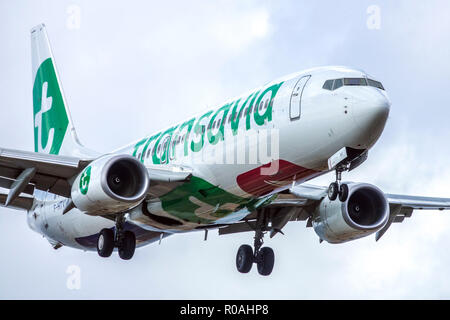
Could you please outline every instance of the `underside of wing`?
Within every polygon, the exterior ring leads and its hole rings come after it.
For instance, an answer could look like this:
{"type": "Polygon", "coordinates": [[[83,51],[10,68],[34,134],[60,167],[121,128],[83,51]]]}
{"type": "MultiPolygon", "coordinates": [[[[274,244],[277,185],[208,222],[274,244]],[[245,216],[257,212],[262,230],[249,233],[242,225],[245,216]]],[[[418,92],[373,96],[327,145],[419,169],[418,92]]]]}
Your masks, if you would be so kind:
{"type": "MultiPolygon", "coordinates": [[[[3,194],[0,205],[24,209],[29,209],[30,203],[35,190],[40,190],[68,198],[71,198],[71,194],[72,184],[74,180],[87,166],[96,161],[92,159],[82,159],[74,157],[15,150],[9,149],[0,149],[0,187],[9,191],[3,194]]],[[[181,184],[189,180],[191,173],[190,169],[178,166],[170,165],[146,166],[151,185],[148,189],[147,199],[152,198],[156,198],[169,192],[181,184]]]]}
{"type": "Polygon", "coordinates": [[[403,195],[389,194],[385,194],[390,204],[400,205],[403,207],[414,209],[443,210],[450,209],[450,198],[439,198],[433,197],[413,196],[403,195]]]}
{"type": "Polygon", "coordinates": [[[178,186],[188,181],[192,175],[192,169],[174,165],[153,165],[151,166],[146,166],[149,175],[150,181],[150,185],[148,193],[148,198],[156,198],[166,194],[178,186]]]}
{"type": "MultiPolygon", "coordinates": [[[[13,204],[16,199],[22,194],[32,195],[35,189],[46,191],[65,197],[70,197],[71,186],[69,180],[89,164],[90,160],[83,160],[79,158],[64,156],[38,153],[8,149],[0,149],[0,187],[10,190],[5,200],[2,204],[8,206],[13,204]]],[[[28,208],[21,205],[20,208],[28,208]]]]}
{"type": "MultiPolygon", "coordinates": [[[[33,197],[31,196],[22,195],[17,197],[7,206],[14,209],[25,210],[29,210],[32,208],[33,204],[33,197]]],[[[8,195],[7,193],[0,193],[0,206],[5,206],[5,205],[8,195]]]]}
{"type": "Polygon", "coordinates": [[[386,194],[386,197],[389,203],[390,210],[389,219],[386,225],[380,230],[376,234],[376,240],[378,241],[385,233],[388,230],[392,223],[398,223],[403,222],[405,218],[411,217],[414,210],[450,210],[450,198],[425,197],[421,196],[416,196],[392,194],[386,194]]]}
{"type": "MultiPolygon", "coordinates": [[[[304,221],[308,220],[306,226],[310,227],[312,222],[308,219],[313,215],[314,210],[318,203],[326,194],[326,188],[307,185],[301,185],[290,189],[284,192],[273,195],[267,204],[262,205],[263,215],[271,223],[264,223],[263,231],[270,232],[270,237],[274,237],[277,233],[283,233],[281,231],[288,222],[293,221],[304,221]]],[[[259,213],[256,211],[245,217],[244,221],[219,228],[219,235],[233,234],[242,232],[255,231],[259,213]]]]}
{"type": "MultiPolygon", "coordinates": [[[[376,240],[379,240],[393,223],[398,223],[403,222],[405,218],[411,217],[414,210],[450,210],[450,198],[444,198],[390,194],[384,194],[389,205],[389,218],[386,224],[376,234],[376,240]]],[[[291,208],[296,207],[300,209],[297,214],[290,217],[287,221],[298,220],[304,220],[313,217],[315,207],[327,196],[327,187],[302,184],[291,188],[282,194],[278,194],[276,198],[267,206],[270,208],[278,208],[278,210],[285,213],[289,211],[281,211],[282,208],[291,208]],[[298,213],[301,213],[299,217],[298,213]]],[[[231,227],[227,230],[240,230],[245,227],[231,227]]],[[[307,226],[312,226],[309,219],[307,226]]]]}

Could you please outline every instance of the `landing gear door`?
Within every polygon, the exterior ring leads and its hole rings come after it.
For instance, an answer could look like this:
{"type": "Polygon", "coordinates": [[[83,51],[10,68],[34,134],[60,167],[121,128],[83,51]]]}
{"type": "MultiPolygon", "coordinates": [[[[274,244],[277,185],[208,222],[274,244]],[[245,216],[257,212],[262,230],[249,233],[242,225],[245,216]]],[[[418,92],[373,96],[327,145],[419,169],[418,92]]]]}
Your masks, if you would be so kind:
{"type": "Polygon", "coordinates": [[[301,113],[301,102],[302,96],[305,86],[307,82],[311,76],[307,75],[300,78],[295,85],[292,92],[290,102],[290,117],[291,121],[300,119],[301,113]]]}

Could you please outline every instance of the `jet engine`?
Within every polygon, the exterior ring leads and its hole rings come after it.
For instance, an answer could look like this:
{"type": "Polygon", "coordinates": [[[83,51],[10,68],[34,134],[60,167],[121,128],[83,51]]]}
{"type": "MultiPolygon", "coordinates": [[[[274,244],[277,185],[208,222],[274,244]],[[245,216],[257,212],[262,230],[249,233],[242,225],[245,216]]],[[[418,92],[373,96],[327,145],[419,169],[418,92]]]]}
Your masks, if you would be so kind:
{"type": "Polygon", "coordinates": [[[367,183],[348,183],[349,193],[346,201],[342,202],[338,200],[331,201],[328,197],[324,198],[315,210],[312,223],[315,231],[320,238],[330,243],[341,243],[367,236],[382,228],[387,223],[389,216],[389,204],[383,192],[375,186],[367,183]]]}
{"type": "Polygon", "coordinates": [[[139,204],[146,196],[150,181],[147,170],[143,164],[131,156],[127,155],[107,155],[93,161],[77,176],[72,185],[71,194],[73,202],[77,208],[91,215],[100,215],[125,211],[139,204]]]}

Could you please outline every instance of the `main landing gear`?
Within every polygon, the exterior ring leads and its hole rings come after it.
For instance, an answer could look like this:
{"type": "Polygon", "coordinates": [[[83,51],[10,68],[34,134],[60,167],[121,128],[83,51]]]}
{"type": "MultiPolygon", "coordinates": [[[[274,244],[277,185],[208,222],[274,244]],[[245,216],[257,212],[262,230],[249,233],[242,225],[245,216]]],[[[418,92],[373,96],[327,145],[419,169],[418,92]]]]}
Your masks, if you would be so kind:
{"type": "Polygon", "coordinates": [[[122,214],[116,218],[116,223],[115,232],[110,229],[102,229],[99,235],[97,242],[97,251],[100,257],[110,257],[115,247],[119,248],[118,249],[119,257],[124,260],[128,260],[132,258],[134,254],[136,245],[136,238],[134,233],[130,231],[123,231],[124,220],[124,216],[122,214]]]}
{"type": "Polygon", "coordinates": [[[247,273],[251,270],[253,263],[257,264],[258,273],[261,275],[266,276],[270,275],[273,269],[275,259],[274,252],[270,247],[262,247],[264,234],[267,229],[267,220],[263,213],[258,211],[255,230],[254,245],[254,251],[250,245],[241,245],[238,250],[236,257],[236,266],[238,271],[242,273],[247,273]]]}
{"type": "Polygon", "coordinates": [[[341,202],[345,202],[346,201],[348,197],[349,189],[347,184],[341,184],[341,180],[342,172],[348,170],[348,166],[347,165],[343,165],[341,166],[340,166],[335,169],[336,173],[336,181],[331,183],[329,186],[328,191],[328,198],[332,201],[336,200],[338,197],[341,202]]]}

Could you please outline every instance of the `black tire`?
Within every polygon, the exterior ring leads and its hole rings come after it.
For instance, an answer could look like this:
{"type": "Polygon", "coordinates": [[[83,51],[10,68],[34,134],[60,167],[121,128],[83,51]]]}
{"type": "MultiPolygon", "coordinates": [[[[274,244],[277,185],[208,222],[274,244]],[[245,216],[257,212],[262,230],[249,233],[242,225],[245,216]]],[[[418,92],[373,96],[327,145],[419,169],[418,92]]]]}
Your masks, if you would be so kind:
{"type": "Polygon", "coordinates": [[[341,202],[345,202],[347,200],[349,192],[349,189],[347,184],[343,184],[340,186],[339,193],[339,199],[341,202]]]}
{"type": "Polygon", "coordinates": [[[339,192],[339,188],[337,183],[335,182],[334,182],[330,184],[328,190],[328,196],[331,201],[337,200],[336,199],[337,197],[339,192]]]}
{"type": "Polygon", "coordinates": [[[136,238],[134,233],[130,231],[125,231],[123,235],[123,237],[121,243],[118,248],[119,256],[121,259],[126,260],[130,260],[133,256],[135,251],[136,245],[136,238]]]}
{"type": "Polygon", "coordinates": [[[100,257],[110,257],[114,249],[114,232],[110,229],[102,229],[97,240],[97,251],[100,257]]]}
{"type": "Polygon", "coordinates": [[[274,265],[275,256],[274,255],[274,251],[269,247],[264,247],[260,250],[257,265],[258,271],[260,275],[266,276],[270,275],[273,269],[274,265]]]}
{"type": "Polygon", "coordinates": [[[251,246],[247,245],[241,245],[238,250],[236,257],[236,264],[237,270],[241,273],[247,273],[251,270],[253,263],[253,250],[251,246]]]}

